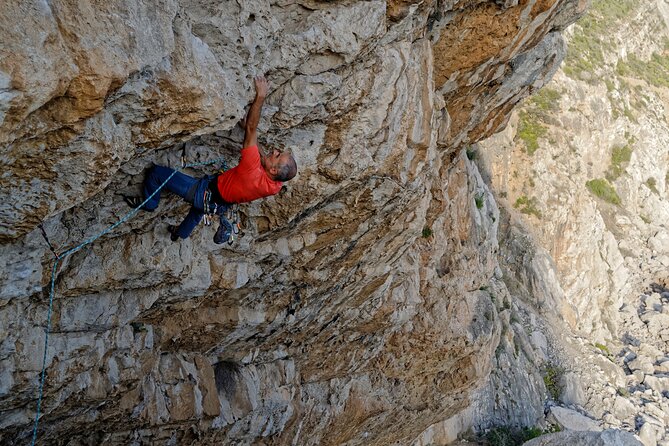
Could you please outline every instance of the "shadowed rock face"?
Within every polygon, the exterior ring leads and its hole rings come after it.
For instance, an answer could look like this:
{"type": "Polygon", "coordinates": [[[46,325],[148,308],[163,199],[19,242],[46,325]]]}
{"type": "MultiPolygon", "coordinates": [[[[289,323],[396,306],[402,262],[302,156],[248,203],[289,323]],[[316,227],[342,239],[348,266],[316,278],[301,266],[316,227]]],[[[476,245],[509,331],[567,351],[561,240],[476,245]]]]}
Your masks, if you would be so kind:
{"type": "Polygon", "coordinates": [[[151,161],[176,165],[183,150],[190,162],[226,155],[234,165],[242,135],[236,124],[252,96],[252,75],[265,72],[272,85],[261,124],[262,144],[294,145],[301,172],[279,195],[241,208],[246,234],[233,248],[211,245],[213,231],[201,226],[188,241],[170,242],[164,226],[185,214],[185,205],[167,195],[156,213],[140,215],[114,232],[64,260],[58,273],[40,438],[50,444],[129,443],[141,441],[212,444],[227,442],[275,444],[403,444],[414,440],[426,427],[459,413],[486,378],[501,331],[496,308],[484,291],[496,267],[498,209],[475,168],[458,149],[501,128],[514,104],[551,77],[565,52],[558,31],[583,11],[583,4],[561,1],[489,3],[465,2],[163,2],[96,2],[89,4],[16,2],[0,10],[0,137],[3,162],[1,220],[0,328],[0,443],[22,444],[30,435],[43,349],[51,255],[35,226],[42,221],[56,248],[71,247],[108,226],[126,212],[119,194],[135,191],[151,161]]]}

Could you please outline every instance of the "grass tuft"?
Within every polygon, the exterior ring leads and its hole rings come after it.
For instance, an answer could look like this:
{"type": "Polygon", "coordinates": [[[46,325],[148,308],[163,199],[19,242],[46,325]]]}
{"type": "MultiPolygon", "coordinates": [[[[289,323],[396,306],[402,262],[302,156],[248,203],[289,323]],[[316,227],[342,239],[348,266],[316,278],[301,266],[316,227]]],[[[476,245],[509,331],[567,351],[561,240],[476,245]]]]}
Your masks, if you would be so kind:
{"type": "Polygon", "coordinates": [[[516,201],[513,206],[517,209],[522,213],[528,215],[533,215],[540,219],[542,218],[542,214],[537,206],[538,203],[535,197],[529,198],[523,194],[522,196],[518,197],[516,201]]]}
{"type": "Polygon", "coordinates": [[[481,209],[483,207],[484,201],[484,194],[482,193],[480,193],[475,195],[475,202],[477,209],[481,209]]]}
{"type": "Polygon", "coordinates": [[[607,346],[599,343],[594,343],[595,347],[599,349],[607,358],[613,362],[614,361],[614,357],[607,346]]]}

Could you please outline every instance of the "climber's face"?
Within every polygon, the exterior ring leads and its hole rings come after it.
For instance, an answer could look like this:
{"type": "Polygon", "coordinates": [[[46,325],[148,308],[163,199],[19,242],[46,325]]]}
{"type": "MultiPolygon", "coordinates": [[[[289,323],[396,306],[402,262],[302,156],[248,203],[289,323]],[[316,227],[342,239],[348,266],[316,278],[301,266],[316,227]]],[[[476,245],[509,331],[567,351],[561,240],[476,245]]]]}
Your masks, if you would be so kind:
{"type": "Polygon", "coordinates": [[[291,157],[291,154],[289,150],[284,151],[277,148],[273,148],[270,153],[262,157],[261,162],[266,172],[270,178],[274,179],[281,167],[288,163],[291,157]]]}

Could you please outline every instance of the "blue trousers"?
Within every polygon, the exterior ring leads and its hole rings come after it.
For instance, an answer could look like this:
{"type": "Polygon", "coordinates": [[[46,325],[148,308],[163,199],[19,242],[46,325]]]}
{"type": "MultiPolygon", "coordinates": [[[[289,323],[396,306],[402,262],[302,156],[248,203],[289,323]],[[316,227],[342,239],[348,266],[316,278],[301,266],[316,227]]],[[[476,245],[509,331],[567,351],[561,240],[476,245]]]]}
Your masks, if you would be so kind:
{"type": "MultiPolygon", "coordinates": [[[[161,192],[165,189],[182,197],[192,205],[187,215],[176,231],[180,238],[188,238],[194,229],[199,223],[204,215],[204,205],[203,200],[205,191],[208,187],[210,180],[214,177],[206,177],[199,179],[194,178],[180,172],[176,172],[161,190],[156,193],[143,207],[148,210],[153,210],[157,208],[159,203],[161,192]],[[193,196],[188,196],[190,191],[193,196]],[[195,191],[194,195],[192,187],[195,191]]],[[[160,186],[174,171],[174,169],[158,165],[154,165],[147,174],[144,183],[143,193],[145,198],[149,196],[160,187],[160,186]]]]}

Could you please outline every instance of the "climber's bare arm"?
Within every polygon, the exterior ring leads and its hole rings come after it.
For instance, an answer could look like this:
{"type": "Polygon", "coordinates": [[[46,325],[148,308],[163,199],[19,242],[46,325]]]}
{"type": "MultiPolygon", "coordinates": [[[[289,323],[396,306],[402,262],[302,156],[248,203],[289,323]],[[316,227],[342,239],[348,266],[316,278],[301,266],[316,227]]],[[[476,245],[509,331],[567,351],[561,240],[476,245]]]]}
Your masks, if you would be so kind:
{"type": "Polygon", "coordinates": [[[259,76],[254,79],[256,94],[256,96],[249,110],[245,119],[245,134],[243,148],[257,146],[257,129],[260,118],[262,106],[265,98],[268,92],[268,82],[263,76],[259,76]]]}

